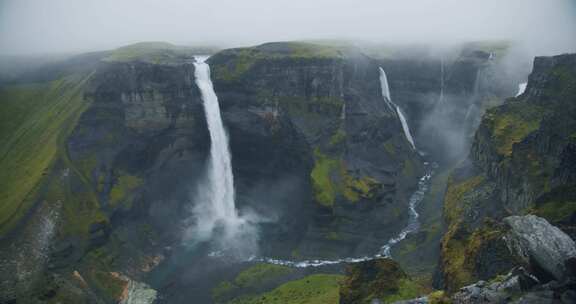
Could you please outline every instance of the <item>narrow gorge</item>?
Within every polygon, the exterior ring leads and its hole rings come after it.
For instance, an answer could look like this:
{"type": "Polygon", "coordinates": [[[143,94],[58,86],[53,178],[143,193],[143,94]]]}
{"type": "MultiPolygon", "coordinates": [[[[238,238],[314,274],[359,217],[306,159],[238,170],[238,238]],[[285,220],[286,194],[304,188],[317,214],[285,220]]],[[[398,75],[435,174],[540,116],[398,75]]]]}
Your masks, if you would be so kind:
{"type": "Polygon", "coordinates": [[[157,42],[142,42],[107,51],[74,55],[0,82],[1,115],[0,177],[4,184],[0,191],[0,303],[113,303],[132,304],[224,303],[233,304],[280,303],[333,304],[386,303],[569,303],[576,298],[575,192],[576,136],[576,54],[533,58],[512,41],[480,41],[440,47],[424,45],[382,45],[336,41],[290,41],[235,48],[192,48],[157,42]]]}

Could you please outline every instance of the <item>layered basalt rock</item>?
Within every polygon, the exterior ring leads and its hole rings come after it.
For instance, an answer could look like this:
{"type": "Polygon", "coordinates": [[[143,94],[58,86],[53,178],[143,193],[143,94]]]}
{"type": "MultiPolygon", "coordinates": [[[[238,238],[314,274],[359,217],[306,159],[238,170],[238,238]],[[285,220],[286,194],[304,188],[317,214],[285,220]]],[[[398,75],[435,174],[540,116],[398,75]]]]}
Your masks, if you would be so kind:
{"type": "MultiPolygon", "coordinates": [[[[576,81],[576,55],[561,55],[553,57],[539,57],[535,59],[534,66],[526,92],[518,97],[507,100],[504,104],[487,111],[476,134],[470,155],[470,161],[463,164],[452,176],[446,195],[444,215],[449,227],[442,243],[442,259],[443,285],[452,291],[476,279],[487,279],[497,273],[483,271],[486,267],[470,267],[466,260],[477,260],[482,251],[474,250],[483,246],[488,248],[502,242],[501,219],[507,216],[532,213],[543,217],[574,238],[575,212],[573,201],[575,184],[573,171],[574,151],[574,133],[576,129],[575,85],[576,81]],[[495,236],[477,242],[479,234],[495,236]],[[464,259],[460,258],[465,253],[469,255],[464,259]]],[[[501,268],[501,273],[520,261],[507,255],[499,255],[495,261],[509,265],[501,268]]]]}

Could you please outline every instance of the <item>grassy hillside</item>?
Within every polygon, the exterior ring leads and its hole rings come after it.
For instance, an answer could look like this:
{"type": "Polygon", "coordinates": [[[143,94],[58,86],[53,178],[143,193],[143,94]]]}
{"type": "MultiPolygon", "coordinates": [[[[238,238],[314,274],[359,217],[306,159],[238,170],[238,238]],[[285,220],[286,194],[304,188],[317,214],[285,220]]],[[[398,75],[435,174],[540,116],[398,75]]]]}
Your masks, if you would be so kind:
{"type": "Polygon", "coordinates": [[[121,47],[110,52],[110,53],[107,57],[103,58],[104,61],[113,62],[119,62],[140,61],[152,63],[169,63],[180,62],[187,59],[192,59],[194,54],[212,54],[218,49],[214,47],[189,47],[172,45],[172,44],[164,42],[143,42],[121,47]]]}
{"type": "Polygon", "coordinates": [[[282,285],[271,291],[257,296],[252,296],[242,297],[229,302],[231,304],[254,304],[265,303],[272,304],[276,303],[289,304],[293,303],[306,304],[335,304],[339,303],[339,283],[344,277],[340,275],[316,274],[295,281],[291,281],[282,285]]]}
{"type": "Polygon", "coordinates": [[[32,205],[41,180],[49,171],[59,153],[63,153],[64,148],[60,142],[72,129],[80,115],[86,108],[88,104],[83,98],[83,86],[90,76],[72,76],[47,83],[29,84],[0,88],[0,169],[0,235],[4,235],[32,205]]]}

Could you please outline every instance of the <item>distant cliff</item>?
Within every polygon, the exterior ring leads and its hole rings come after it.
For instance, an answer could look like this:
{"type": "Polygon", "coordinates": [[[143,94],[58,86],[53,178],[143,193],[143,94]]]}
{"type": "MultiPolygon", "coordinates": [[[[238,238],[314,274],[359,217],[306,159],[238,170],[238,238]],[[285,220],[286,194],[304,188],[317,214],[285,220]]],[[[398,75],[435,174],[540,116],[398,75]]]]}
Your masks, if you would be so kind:
{"type": "Polygon", "coordinates": [[[576,221],[575,191],[576,187],[576,102],[576,54],[551,57],[539,57],[535,59],[533,72],[530,76],[526,92],[518,97],[509,99],[502,105],[487,111],[476,134],[468,161],[452,173],[444,202],[444,216],[449,228],[442,242],[441,270],[443,274],[439,282],[451,291],[476,280],[484,280],[507,271],[516,263],[507,249],[503,238],[505,227],[500,221],[504,216],[531,213],[543,217],[574,238],[576,221]]]}

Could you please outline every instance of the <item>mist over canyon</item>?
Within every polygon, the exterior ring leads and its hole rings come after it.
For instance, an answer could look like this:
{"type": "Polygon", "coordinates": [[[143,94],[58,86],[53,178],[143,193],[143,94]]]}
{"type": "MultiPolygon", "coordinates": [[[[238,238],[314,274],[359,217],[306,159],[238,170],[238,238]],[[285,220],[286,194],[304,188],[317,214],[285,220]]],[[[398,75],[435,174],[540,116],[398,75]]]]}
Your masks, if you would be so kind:
{"type": "Polygon", "coordinates": [[[171,1],[7,1],[0,3],[0,303],[110,303],[133,304],[223,303],[234,304],[279,303],[333,304],[382,303],[576,303],[576,6],[570,1],[393,1],[368,1],[362,5],[341,1],[293,2],[171,1]]]}

